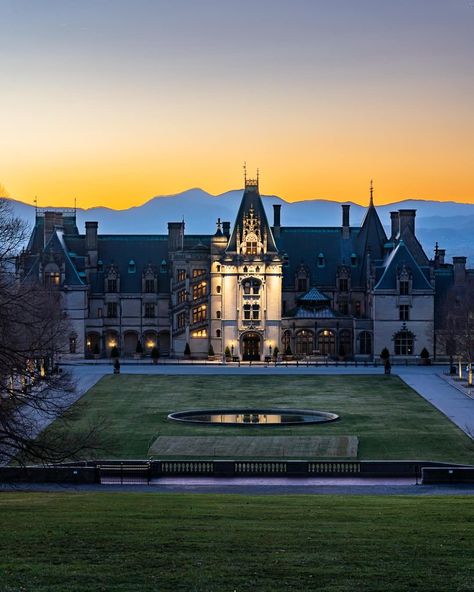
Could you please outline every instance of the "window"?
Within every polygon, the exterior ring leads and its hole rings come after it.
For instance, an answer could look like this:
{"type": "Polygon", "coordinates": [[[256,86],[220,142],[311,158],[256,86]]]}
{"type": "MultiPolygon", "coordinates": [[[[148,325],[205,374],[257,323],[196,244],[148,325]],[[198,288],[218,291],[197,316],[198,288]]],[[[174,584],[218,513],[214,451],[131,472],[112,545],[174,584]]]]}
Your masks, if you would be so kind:
{"type": "Polygon", "coordinates": [[[335,333],[332,331],[327,329],[320,332],[318,336],[318,348],[322,355],[327,355],[334,356],[336,352],[335,351],[335,333]]]}
{"type": "Polygon", "coordinates": [[[351,266],[357,266],[357,255],[354,253],[352,253],[351,258],[351,266]]]}
{"type": "Polygon", "coordinates": [[[103,270],[103,262],[100,258],[97,263],[97,268],[98,272],[102,272],[103,270]]]}
{"type": "Polygon", "coordinates": [[[77,340],[76,336],[71,336],[69,339],[69,350],[71,354],[75,354],[76,352],[77,340]]]}
{"type": "Polygon", "coordinates": [[[348,279],[346,278],[340,278],[339,281],[339,290],[342,292],[348,292],[348,279]]]}
{"type": "Polygon", "coordinates": [[[251,305],[249,304],[245,304],[243,308],[244,310],[244,320],[250,320],[251,316],[251,305]]]}
{"type": "Polygon", "coordinates": [[[112,293],[116,293],[117,292],[118,282],[117,284],[117,279],[114,278],[110,279],[110,277],[107,281],[107,291],[112,293]]]}
{"type": "Polygon", "coordinates": [[[354,306],[354,314],[356,317],[360,317],[361,315],[361,302],[359,301],[355,301],[354,306]]]}
{"type": "Polygon", "coordinates": [[[195,338],[206,338],[207,336],[207,330],[205,329],[201,329],[203,330],[193,331],[192,333],[192,337],[195,338]]]}
{"type": "Polygon", "coordinates": [[[409,311],[410,307],[407,305],[400,305],[399,308],[399,320],[404,321],[408,321],[409,319],[409,311]]]}
{"type": "Polygon", "coordinates": [[[217,330],[216,331],[216,337],[219,338],[221,337],[221,330],[219,329],[217,330]]]}
{"type": "Polygon", "coordinates": [[[372,355],[372,337],[370,333],[366,331],[362,331],[359,336],[359,348],[360,354],[368,355],[372,355]]]}
{"type": "Polygon", "coordinates": [[[50,287],[58,287],[60,284],[60,273],[58,272],[46,272],[44,275],[45,282],[45,286],[50,287]]]}
{"type": "Polygon", "coordinates": [[[342,357],[348,356],[352,355],[352,336],[351,331],[347,330],[341,330],[339,334],[339,348],[338,355],[342,357]]]}
{"type": "Polygon", "coordinates": [[[282,338],[283,353],[286,354],[291,352],[291,335],[290,331],[285,331],[282,338]]]}
{"type": "Polygon", "coordinates": [[[400,280],[399,283],[399,289],[400,295],[408,295],[409,293],[409,281],[407,280],[400,280]]]}
{"type": "Polygon", "coordinates": [[[115,301],[111,303],[107,303],[107,317],[110,318],[116,318],[118,315],[118,305],[115,301]]]}
{"type": "Polygon", "coordinates": [[[395,335],[395,355],[413,355],[414,347],[414,337],[412,333],[405,330],[401,331],[395,335]]]}
{"type": "Polygon", "coordinates": [[[259,320],[260,318],[260,305],[258,304],[245,304],[243,308],[244,310],[244,320],[259,320]]]}
{"type": "Polygon", "coordinates": [[[218,294],[222,293],[221,292],[221,287],[219,284],[216,288],[217,295],[218,294]]]}
{"type": "Polygon", "coordinates": [[[193,287],[193,300],[196,300],[205,296],[206,296],[207,288],[207,284],[204,280],[198,284],[194,286],[193,287]]]}
{"type": "Polygon", "coordinates": [[[200,277],[207,274],[205,269],[193,269],[192,273],[192,277],[195,278],[200,277]]]}
{"type": "Polygon", "coordinates": [[[186,270],[184,269],[178,269],[177,272],[177,280],[178,282],[185,281],[186,277],[186,270]]]}
{"type": "Polygon", "coordinates": [[[243,286],[244,294],[246,295],[250,295],[251,293],[255,295],[259,295],[260,289],[261,284],[259,280],[253,279],[248,279],[243,282],[243,286]]]}
{"type": "Polygon", "coordinates": [[[178,314],[176,318],[177,322],[177,328],[182,329],[180,328],[184,328],[186,323],[185,314],[186,313],[182,312],[178,314]]]}
{"type": "Polygon", "coordinates": [[[298,278],[298,290],[299,292],[303,292],[307,290],[307,278],[298,278]]]}
{"type": "Polygon", "coordinates": [[[254,320],[258,320],[260,317],[260,305],[258,304],[253,304],[252,307],[252,319],[254,320]]]}
{"type": "Polygon", "coordinates": [[[325,265],[325,258],[323,253],[322,252],[318,255],[317,259],[317,263],[318,267],[324,267],[325,265]]]}
{"type": "Polygon", "coordinates": [[[348,302],[340,302],[339,305],[339,312],[344,315],[347,315],[349,311],[349,307],[348,302]]]}
{"type": "Polygon", "coordinates": [[[147,293],[151,293],[155,292],[155,280],[153,279],[145,279],[145,292],[147,293]]]}
{"type": "Polygon", "coordinates": [[[186,300],[186,290],[184,289],[182,289],[178,291],[177,296],[177,300],[178,304],[181,304],[185,302],[186,300]]]}
{"type": "Polygon", "coordinates": [[[192,309],[192,320],[193,324],[205,321],[207,318],[207,307],[204,305],[196,307],[192,309]]]}
{"type": "Polygon", "coordinates": [[[221,266],[219,265],[216,266],[216,271],[219,272],[221,271],[221,266]]]}
{"type": "Polygon", "coordinates": [[[219,319],[221,318],[221,311],[216,311],[216,318],[219,319]]]}
{"type": "Polygon", "coordinates": [[[155,318],[155,304],[151,303],[145,303],[144,308],[144,314],[145,318],[155,318]]]}
{"type": "Polygon", "coordinates": [[[161,262],[160,269],[160,273],[167,273],[168,269],[168,265],[166,260],[164,258],[161,262]]]}
{"type": "Polygon", "coordinates": [[[296,333],[296,355],[310,355],[313,350],[313,334],[311,331],[303,330],[296,333]]]}
{"type": "Polygon", "coordinates": [[[131,259],[128,264],[128,273],[135,273],[136,271],[136,265],[134,260],[132,259],[131,259]]]}
{"type": "Polygon", "coordinates": [[[258,243],[255,241],[247,241],[246,244],[246,254],[252,255],[256,255],[258,252],[258,243]]]}

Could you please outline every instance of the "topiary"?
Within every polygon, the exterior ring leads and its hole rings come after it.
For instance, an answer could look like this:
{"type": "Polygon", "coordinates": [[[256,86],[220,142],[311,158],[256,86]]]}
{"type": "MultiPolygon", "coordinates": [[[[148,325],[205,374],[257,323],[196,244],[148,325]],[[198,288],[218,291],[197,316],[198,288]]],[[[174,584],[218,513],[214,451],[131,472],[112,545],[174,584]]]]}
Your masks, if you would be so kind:
{"type": "Polygon", "coordinates": [[[156,360],[157,359],[159,358],[159,351],[157,347],[155,346],[154,346],[151,351],[151,358],[156,360]]]}
{"type": "Polygon", "coordinates": [[[208,356],[213,356],[215,355],[214,351],[213,346],[211,343],[209,346],[208,352],[208,356]]]}
{"type": "Polygon", "coordinates": [[[100,353],[100,351],[98,343],[95,343],[94,347],[93,348],[93,354],[95,355],[99,355],[100,353]]]}
{"type": "Polygon", "coordinates": [[[186,343],[184,350],[184,355],[188,355],[187,356],[191,355],[191,351],[190,348],[189,343],[186,343]]]}
{"type": "Polygon", "coordinates": [[[285,350],[285,355],[290,356],[292,355],[292,352],[290,344],[288,344],[285,350]]]}
{"type": "Polygon", "coordinates": [[[420,357],[423,359],[429,359],[430,355],[427,349],[425,348],[423,348],[420,354],[420,357]]]}
{"type": "Polygon", "coordinates": [[[119,356],[119,351],[117,347],[118,346],[113,346],[111,350],[111,357],[114,358],[118,358],[119,356]]]}
{"type": "Polygon", "coordinates": [[[380,354],[380,358],[383,360],[385,360],[389,359],[390,355],[389,350],[385,347],[384,347],[380,354]]]}
{"type": "Polygon", "coordinates": [[[140,340],[137,341],[136,349],[136,353],[138,354],[142,354],[143,352],[143,348],[140,340]]]}
{"type": "Polygon", "coordinates": [[[278,356],[279,352],[279,348],[277,347],[275,347],[273,351],[273,357],[276,359],[278,356]]]}
{"type": "Polygon", "coordinates": [[[231,357],[231,352],[229,347],[227,346],[226,345],[225,352],[225,357],[227,358],[231,357]]]}

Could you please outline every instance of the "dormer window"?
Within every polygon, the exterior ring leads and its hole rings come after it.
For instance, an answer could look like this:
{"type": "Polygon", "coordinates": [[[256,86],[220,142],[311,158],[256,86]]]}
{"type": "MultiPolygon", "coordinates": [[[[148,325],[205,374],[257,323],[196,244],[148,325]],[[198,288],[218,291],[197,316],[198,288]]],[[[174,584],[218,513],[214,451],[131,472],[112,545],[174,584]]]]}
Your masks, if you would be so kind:
{"type": "Polygon", "coordinates": [[[245,295],[251,295],[249,294],[257,295],[259,294],[261,285],[260,281],[256,279],[248,279],[243,282],[243,290],[245,295]]]}
{"type": "Polygon", "coordinates": [[[321,252],[320,252],[317,257],[317,263],[318,267],[324,267],[325,265],[325,258],[323,253],[321,252]]]}
{"type": "Polygon", "coordinates": [[[357,255],[354,253],[352,253],[351,258],[351,266],[353,266],[353,267],[357,266],[357,255]]]}
{"type": "Polygon", "coordinates": [[[402,278],[399,282],[399,291],[400,295],[409,295],[410,290],[408,289],[410,288],[409,284],[409,280],[403,279],[402,278]]]}
{"type": "Polygon", "coordinates": [[[128,273],[135,273],[136,271],[136,265],[134,260],[132,259],[130,259],[128,265],[128,273]]]}
{"type": "Polygon", "coordinates": [[[100,258],[97,263],[97,268],[98,272],[102,272],[103,270],[103,262],[100,258]]]}
{"type": "Polygon", "coordinates": [[[161,263],[160,272],[163,273],[167,273],[168,267],[167,261],[164,259],[162,259],[161,263]]]}
{"type": "Polygon", "coordinates": [[[60,286],[60,274],[59,267],[54,263],[50,263],[45,266],[44,273],[44,282],[45,286],[51,288],[55,288],[60,286]]]}
{"type": "Polygon", "coordinates": [[[109,292],[116,293],[117,291],[117,279],[115,278],[109,278],[107,281],[107,291],[109,292]]]}

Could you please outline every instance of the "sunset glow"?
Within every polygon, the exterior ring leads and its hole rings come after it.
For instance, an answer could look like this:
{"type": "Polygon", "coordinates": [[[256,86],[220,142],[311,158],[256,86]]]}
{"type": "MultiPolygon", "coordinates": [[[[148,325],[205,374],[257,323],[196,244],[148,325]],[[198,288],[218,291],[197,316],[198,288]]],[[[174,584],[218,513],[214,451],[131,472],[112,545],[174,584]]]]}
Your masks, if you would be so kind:
{"type": "Polygon", "coordinates": [[[0,181],[12,197],[32,204],[37,194],[40,205],[73,205],[75,196],[79,207],[105,206],[123,208],[141,204],[155,195],[172,194],[197,186],[215,194],[242,186],[242,162],[247,161],[250,172],[260,167],[262,193],[278,195],[290,201],[320,198],[367,202],[369,180],[374,177],[378,204],[408,198],[474,202],[474,137],[472,56],[474,48],[474,8],[465,0],[337,0],[193,1],[57,0],[3,0],[0,11],[4,26],[0,43],[3,80],[0,102],[0,181]]]}

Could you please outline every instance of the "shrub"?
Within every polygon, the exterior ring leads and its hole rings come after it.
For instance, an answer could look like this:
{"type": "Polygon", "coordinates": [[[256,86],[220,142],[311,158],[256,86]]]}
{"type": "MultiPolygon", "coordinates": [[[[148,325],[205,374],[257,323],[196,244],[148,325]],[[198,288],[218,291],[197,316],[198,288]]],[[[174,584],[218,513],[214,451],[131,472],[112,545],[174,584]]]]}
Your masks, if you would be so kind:
{"type": "Polygon", "coordinates": [[[385,347],[384,347],[380,354],[380,358],[383,360],[385,360],[389,359],[390,355],[389,350],[385,347]]]}
{"type": "Polygon", "coordinates": [[[188,355],[187,356],[191,355],[191,351],[190,348],[189,343],[186,343],[184,350],[184,355],[188,355]]]}
{"type": "Polygon", "coordinates": [[[151,358],[156,360],[157,359],[159,358],[159,351],[157,347],[155,346],[154,346],[151,351],[151,358]]]}
{"type": "Polygon", "coordinates": [[[285,355],[290,356],[292,355],[292,352],[290,344],[288,344],[285,350],[285,355]]]}
{"type": "Polygon", "coordinates": [[[100,349],[98,343],[95,343],[94,347],[93,348],[93,354],[95,355],[99,355],[100,353],[100,349]]]}
{"type": "Polygon", "coordinates": [[[423,348],[420,354],[420,357],[423,359],[429,359],[430,355],[427,349],[425,348],[423,348]]]}
{"type": "Polygon", "coordinates": [[[279,348],[277,347],[275,347],[273,351],[273,357],[276,359],[278,356],[279,352],[279,348]]]}
{"type": "Polygon", "coordinates": [[[136,349],[136,353],[138,354],[142,354],[143,352],[143,348],[140,340],[137,341],[136,349]]]}
{"type": "Polygon", "coordinates": [[[226,345],[225,352],[225,356],[226,358],[230,358],[231,356],[230,348],[227,346],[226,345]]]}
{"type": "Polygon", "coordinates": [[[118,358],[119,356],[119,351],[117,347],[118,346],[113,346],[111,350],[111,357],[114,358],[118,358]]]}
{"type": "Polygon", "coordinates": [[[208,356],[213,356],[215,355],[214,351],[213,346],[211,343],[209,346],[208,352],[208,356]]]}

